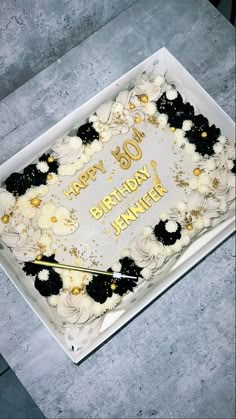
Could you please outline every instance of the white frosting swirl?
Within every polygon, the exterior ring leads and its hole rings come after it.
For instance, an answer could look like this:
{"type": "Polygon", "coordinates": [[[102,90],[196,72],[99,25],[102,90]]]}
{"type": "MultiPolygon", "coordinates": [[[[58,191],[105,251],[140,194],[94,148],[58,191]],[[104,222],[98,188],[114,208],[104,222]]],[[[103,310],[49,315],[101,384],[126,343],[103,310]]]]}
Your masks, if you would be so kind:
{"type": "Polygon", "coordinates": [[[152,237],[141,234],[135,238],[131,241],[130,248],[130,256],[135,262],[138,266],[143,268],[147,268],[151,270],[154,270],[162,266],[166,259],[166,255],[164,247],[161,243],[157,243],[157,241],[152,237]]]}
{"type": "Polygon", "coordinates": [[[84,151],[84,145],[82,144],[82,140],[78,137],[74,137],[66,136],[56,141],[56,142],[51,148],[54,153],[55,153],[55,157],[61,165],[62,164],[70,164],[76,162],[82,155],[84,151]]]}
{"type": "Polygon", "coordinates": [[[90,306],[84,308],[82,303],[83,295],[75,295],[68,293],[63,292],[60,296],[59,299],[57,308],[58,312],[61,316],[67,323],[74,324],[82,324],[87,323],[93,321],[96,317],[90,310],[90,306]]]}

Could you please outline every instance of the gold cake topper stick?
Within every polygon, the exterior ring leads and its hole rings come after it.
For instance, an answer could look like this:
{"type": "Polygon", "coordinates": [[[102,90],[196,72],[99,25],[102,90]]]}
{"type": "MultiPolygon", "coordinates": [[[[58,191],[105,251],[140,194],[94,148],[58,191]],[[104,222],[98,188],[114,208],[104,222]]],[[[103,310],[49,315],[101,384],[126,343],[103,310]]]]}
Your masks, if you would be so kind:
{"type": "Polygon", "coordinates": [[[131,279],[137,279],[137,277],[128,275],[122,274],[118,272],[110,272],[99,270],[81,267],[77,267],[77,266],[63,264],[51,262],[40,260],[36,260],[32,263],[39,265],[45,266],[62,269],[66,269],[83,272],[90,273],[96,275],[104,275],[112,277],[116,279],[122,278],[131,279]]]}
{"type": "Polygon", "coordinates": [[[153,168],[154,176],[154,185],[157,186],[161,184],[161,182],[158,176],[157,170],[156,167],[156,163],[153,159],[150,163],[152,170],[153,168]]]}

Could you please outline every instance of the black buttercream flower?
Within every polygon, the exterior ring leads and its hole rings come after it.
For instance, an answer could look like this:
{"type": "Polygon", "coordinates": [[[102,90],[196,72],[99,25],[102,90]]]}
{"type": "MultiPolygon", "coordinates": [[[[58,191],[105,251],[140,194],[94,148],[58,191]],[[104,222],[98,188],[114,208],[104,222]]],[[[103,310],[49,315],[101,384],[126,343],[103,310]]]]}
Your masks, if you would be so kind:
{"type": "Polygon", "coordinates": [[[180,107],[174,112],[169,114],[168,117],[168,123],[169,123],[171,127],[180,128],[182,128],[183,122],[185,120],[191,120],[194,114],[194,109],[192,105],[188,102],[187,103],[183,104],[185,103],[180,104],[180,107]]]}
{"type": "MultiPolygon", "coordinates": [[[[49,272],[49,276],[47,280],[40,280],[37,273],[34,285],[41,295],[45,297],[48,297],[52,295],[58,295],[63,285],[60,275],[52,269],[49,272]]],[[[42,271],[42,266],[41,269],[42,271]]]]}
{"type": "Polygon", "coordinates": [[[83,125],[78,128],[77,136],[80,137],[83,143],[84,144],[88,144],[92,143],[95,139],[99,139],[99,133],[94,129],[93,124],[88,122],[89,123],[87,123],[83,125]]]}
{"type": "Polygon", "coordinates": [[[208,119],[201,114],[200,114],[193,117],[192,120],[193,124],[190,130],[186,132],[186,137],[190,143],[194,144],[197,152],[201,154],[202,156],[215,154],[213,147],[221,133],[219,127],[218,129],[215,125],[209,126],[208,119]]]}
{"type": "Polygon", "coordinates": [[[177,221],[176,224],[176,231],[172,232],[168,232],[166,229],[166,226],[169,220],[163,221],[162,220],[155,226],[154,231],[154,233],[158,241],[165,245],[173,245],[177,240],[181,238],[181,226],[177,221]]]}
{"type": "Polygon", "coordinates": [[[20,196],[24,194],[25,194],[26,190],[31,186],[31,183],[27,175],[20,173],[12,173],[5,181],[6,190],[11,193],[15,196],[20,196]]]}
{"type": "Polygon", "coordinates": [[[111,285],[112,282],[110,277],[102,274],[97,276],[93,276],[93,278],[86,287],[86,290],[89,296],[101,304],[105,302],[107,298],[112,296],[112,292],[111,285]]]}
{"type": "MultiPolygon", "coordinates": [[[[38,274],[42,269],[46,269],[49,271],[53,270],[53,268],[44,266],[35,264],[31,262],[25,262],[24,264],[23,271],[27,274],[25,275],[30,275],[34,276],[38,274]]],[[[42,256],[42,261],[46,261],[56,263],[58,262],[55,259],[55,255],[51,255],[50,257],[42,256]]]]}
{"type": "Polygon", "coordinates": [[[178,92],[176,98],[171,100],[166,97],[166,93],[165,93],[156,101],[156,105],[157,109],[160,113],[164,113],[168,115],[168,121],[171,127],[180,128],[182,128],[183,121],[188,119],[192,119],[192,118],[194,114],[194,109],[192,105],[188,102],[183,104],[183,100],[179,92],[178,92]]]}
{"type": "Polygon", "coordinates": [[[47,174],[48,173],[43,173],[37,169],[36,164],[31,164],[24,169],[24,174],[27,178],[30,183],[30,187],[33,186],[39,186],[43,184],[46,184],[47,174]]]}
{"type": "MultiPolygon", "coordinates": [[[[86,290],[89,296],[101,304],[105,302],[108,297],[111,297],[113,292],[122,296],[128,291],[133,291],[133,289],[137,284],[142,268],[138,267],[135,263],[131,258],[126,257],[119,260],[121,267],[120,273],[124,274],[129,275],[136,277],[134,279],[122,278],[117,278],[117,279],[104,275],[100,275],[93,277],[93,278],[86,287],[86,290]]],[[[112,272],[111,267],[107,271],[112,272]]]]}
{"type": "Polygon", "coordinates": [[[164,113],[168,115],[176,113],[176,111],[180,110],[182,108],[183,104],[183,100],[179,92],[177,92],[177,96],[176,98],[171,100],[166,97],[166,93],[165,93],[155,102],[156,104],[157,109],[160,113],[164,113]]]}
{"type": "Polygon", "coordinates": [[[40,162],[46,162],[48,164],[49,168],[49,172],[52,173],[57,173],[58,171],[59,164],[57,163],[56,159],[52,158],[53,157],[49,154],[43,154],[39,159],[40,162]],[[49,160],[51,159],[52,161],[49,160]]]}

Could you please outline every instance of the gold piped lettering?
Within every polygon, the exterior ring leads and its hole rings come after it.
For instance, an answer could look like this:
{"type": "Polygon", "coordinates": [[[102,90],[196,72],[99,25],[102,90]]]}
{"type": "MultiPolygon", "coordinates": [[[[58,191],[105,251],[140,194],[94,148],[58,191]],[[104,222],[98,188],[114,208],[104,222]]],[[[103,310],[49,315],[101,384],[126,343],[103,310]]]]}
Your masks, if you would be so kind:
{"type": "Polygon", "coordinates": [[[96,206],[91,208],[90,209],[89,211],[90,213],[94,218],[98,220],[99,219],[102,217],[103,213],[103,211],[96,206]]]}

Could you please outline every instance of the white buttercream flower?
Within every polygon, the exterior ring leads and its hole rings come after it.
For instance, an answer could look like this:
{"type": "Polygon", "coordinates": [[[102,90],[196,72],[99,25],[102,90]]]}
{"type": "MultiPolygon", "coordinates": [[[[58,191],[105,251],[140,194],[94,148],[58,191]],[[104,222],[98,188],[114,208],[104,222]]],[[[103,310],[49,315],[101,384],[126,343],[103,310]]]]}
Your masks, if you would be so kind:
{"type": "Polygon", "coordinates": [[[15,208],[15,212],[16,214],[20,214],[20,213],[25,217],[31,219],[35,217],[41,206],[42,200],[40,199],[48,193],[48,187],[45,185],[43,185],[38,187],[34,187],[30,189],[23,195],[18,198],[16,204],[15,208]]]}
{"type": "Polygon", "coordinates": [[[66,235],[72,233],[78,228],[79,224],[72,215],[70,211],[65,207],[57,207],[53,204],[47,203],[41,207],[40,214],[37,219],[37,223],[40,228],[45,229],[51,229],[55,235],[66,235]]]}
{"type": "Polygon", "coordinates": [[[48,296],[47,300],[50,306],[55,307],[58,305],[59,299],[59,295],[53,295],[49,297],[48,296]]]}
{"type": "Polygon", "coordinates": [[[226,137],[222,135],[220,135],[217,140],[218,140],[218,142],[222,143],[220,144],[225,144],[226,142],[226,137]]]}
{"type": "Polygon", "coordinates": [[[219,142],[218,142],[214,144],[213,149],[216,154],[220,154],[223,150],[224,149],[223,145],[219,142]]]}
{"type": "Polygon", "coordinates": [[[177,223],[174,221],[170,221],[172,220],[168,221],[165,225],[165,230],[170,233],[173,233],[177,231],[178,227],[177,223]]]}
{"type": "Polygon", "coordinates": [[[62,280],[63,282],[63,288],[66,289],[70,290],[74,288],[75,287],[79,287],[77,288],[82,289],[84,286],[84,282],[91,278],[91,275],[89,274],[77,271],[69,270],[59,270],[58,268],[57,272],[59,272],[62,280]]]}
{"type": "Polygon", "coordinates": [[[191,130],[193,124],[191,120],[184,120],[183,123],[182,128],[184,131],[188,131],[191,130]]]}
{"type": "Polygon", "coordinates": [[[49,178],[47,178],[47,184],[52,185],[56,184],[58,182],[58,178],[57,174],[53,173],[49,173],[48,176],[49,174],[49,178]]]}
{"type": "Polygon", "coordinates": [[[188,154],[193,154],[195,152],[195,148],[196,148],[194,144],[186,143],[185,149],[188,154]]]}
{"type": "Polygon", "coordinates": [[[105,143],[111,140],[112,136],[112,133],[108,131],[107,132],[103,132],[100,137],[102,143],[105,143]]]}
{"type": "Polygon", "coordinates": [[[176,99],[178,94],[176,90],[177,89],[172,88],[166,91],[166,96],[168,100],[172,100],[176,99]]]}
{"type": "Polygon", "coordinates": [[[122,267],[120,262],[118,261],[117,261],[113,263],[111,267],[114,272],[119,272],[121,271],[121,267],[122,267]]]}
{"type": "Polygon", "coordinates": [[[144,226],[142,230],[142,233],[147,237],[153,234],[153,228],[150,226],[144,226]]]}
{"type": "Polygon", "coordinates": [[[128,257],[130,257],[130,249],[128,248],[123,248],[122,250],[121,248],[120,254],[121,258],[128,257]]]}
{"type": "Polygon", "coordinates": [[[75,163],[71,163],[73,164],[62,164],[59,166],[58,173],[62,176],[73,176],[76,172],[78,170],[77,168],[77,164],[75,163]]]}
{"type": "Polygon", "coordinates": [[[38,162],[36,166],[37,169],[43,173],[47,173],[49,171],[49,167],[47,163],[48,162],[41,161],[43,162],[38,162]]]}
{"type": "Polygon", "coordinates": [[[42,281],[47,281],[49,277],[49,273],[48,269],[44,269],[40,271],[37,276],[38,276],[38,278],[42,281]]]}
{"type": "Polygon", "coordinates": [[[165,114],[160,114],[157,119],[160,127],[165,127],[167,125],[168,121],[168,116],[165,114]]]}
{"type": "Polygon", "coordinates": [[[153,272],[148,268],[144,268],[140,273],[145,280],[147,280],[151,279],[152,275],[153,277],[153,272]]]}
{"type": "Polygon", "coordinates": [[[185,139],[185,133],[181,128],[180,130],[179,128],[175,130],[174,135],[176,139],[177,140],[181,140],[185,139]]]}
{"type": "Polygon", "coordinates": [[[181,241],[183,245],[183,246],[187,246],[190,242],[191,241],[189,235],[185,234],[183,234],[180,240],[181,240],[181,241]]]}
{"type": "Polygon", "coordinates": [[[174,243],[175,244],[171,246],[172,250],[176,253],[180,252],[182,249],[183,245],[181,240],[180,239],[178,240],[174,243]]]}
{"type": "Polygon", "coordinates": [[[159,220],[166,221],[168,218],[168,214],[166,212],[162,212],[159,217],[161,219],[159,220]]]}
{"type": "Polygon", "coordinates": [[[195,162],[199,162],[199,161],[201,158],[200,154],[195,152],[194,152],[191,157],[192,161],[195,162]]]}
{"type": "Polygon", "coordinates": [[[151,116],[155,114],[156,112],[156,107],[154,103],[152,102],[150,102],[146,104],[144,108],[144,111],[146,115],[151,116]]]}
{"type": "Polygon", "coordinates": [[[88,156],[84,154],[83,154],[80,159],[81,159],[81,162],[84,163],[88,163],[90,160],[91,159],[90,156],[88,156]]]}

